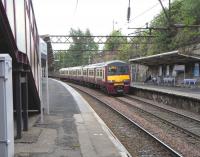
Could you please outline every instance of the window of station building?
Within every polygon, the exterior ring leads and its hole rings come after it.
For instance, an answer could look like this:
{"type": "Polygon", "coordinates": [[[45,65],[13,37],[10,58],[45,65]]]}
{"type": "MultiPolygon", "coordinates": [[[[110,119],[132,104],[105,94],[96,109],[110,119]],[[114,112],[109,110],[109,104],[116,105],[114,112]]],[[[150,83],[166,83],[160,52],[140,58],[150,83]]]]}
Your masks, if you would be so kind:
{"type": "MultiPolygon", "coordinates": [[[[14,16],[14,1],[12,0],[8,0],[7,2],[6,0],[6,5],[7,9],[6,7],[7,13],[7,17],[8,17],[12,32],[13,32],[14,38],[15,36],[15,31],[14,16]]],[[[3,4],[5,0],[2,0],[3,4]]]]}
{"type": "Polygon", "coordinates": [[[195,77],[199,77],[199,63],[195,63],[194,66],[193,73],[195,77]]]}
{"type": "Polygon", "coordinates": [[[3,5],[5,6],[5,2],[6,1],[2,0],[3,5]]]}
{"type": "MultiPolygon", "coordinates": [[[[24,30],[25,26],[25,1],[24,1],[20,0],[22,1],[17,1],[15,7],[16,23],[16,27],[17,31],[16,32],[17,44],[18,48],[21,52],[26,53],[26,45],[25,32],[25,28],[24,30]]],[[[32,15],[33,17],[33,14],[31,10],[32,15]]]]}
{"type": "Polygon", "coordinates": [[[162,77],[162,70],[163,72],[162,66],[159,66],[158,72],[160,77],[161,75],[162,77]]]}
{"type": "Polygon", "coordinates": [[[170,74],[170,66],[168,64],[166,67],[166,76],[169,76],[170,74]]]}

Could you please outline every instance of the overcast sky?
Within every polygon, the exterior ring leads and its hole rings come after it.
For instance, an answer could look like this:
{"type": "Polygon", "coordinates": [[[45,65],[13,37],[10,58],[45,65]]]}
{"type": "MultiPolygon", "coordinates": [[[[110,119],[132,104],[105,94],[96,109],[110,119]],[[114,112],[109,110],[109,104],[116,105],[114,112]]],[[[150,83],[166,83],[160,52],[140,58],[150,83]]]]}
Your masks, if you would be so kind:
{"type": "MultiPolygon", "coordinates": [[[[122,28],[123,33],[127,34],[133,32],[133,30],[128,30],[127,27],[141,27],[145,25],[145,23],[150,21],[156,15],[162,10],[161,6],[158,0],[131,0],[131,22],[127,25],[127,16],[128,0],[36,0],[32,0],[33,2],[39,34],[41,35],[48,34],[69,34],[70,28],[79,28],[82,30],[89,28],[93,35],[108,35],[112,31],[113,27],[113,19],[115,29],[119,29],[122,28]],[[79,2],[77,6],[77,1],[79,2]]],[[[168,5],[168,0],[162,0],[164,5],[167,7],[168,5]]]]}

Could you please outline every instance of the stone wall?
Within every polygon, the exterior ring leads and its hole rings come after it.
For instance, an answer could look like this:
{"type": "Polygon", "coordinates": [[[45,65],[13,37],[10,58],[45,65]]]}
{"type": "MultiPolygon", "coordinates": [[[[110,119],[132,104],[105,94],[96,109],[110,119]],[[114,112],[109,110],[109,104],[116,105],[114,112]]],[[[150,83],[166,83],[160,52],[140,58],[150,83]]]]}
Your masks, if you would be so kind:
{"type": "Polygon", "coordinates": [[[190,45],[179,49],[179,52],[187,55],[192,55],[193,56],[200,57],[200,44],[192,44],[194,45],[190,45]]]}
{"type": "Polygon", "coordinates": [[[136,96],[141,97],[152,100],[156,102],[171,106],[177,108],[182,109],[196,113],[200,114],[200,100],[192,99],[194,98],[189,98],[182,96],[173,95],[173,94],[162,93],[154,91],[147,90],[135,88],[131,88],[131,93],[136,96]]]}

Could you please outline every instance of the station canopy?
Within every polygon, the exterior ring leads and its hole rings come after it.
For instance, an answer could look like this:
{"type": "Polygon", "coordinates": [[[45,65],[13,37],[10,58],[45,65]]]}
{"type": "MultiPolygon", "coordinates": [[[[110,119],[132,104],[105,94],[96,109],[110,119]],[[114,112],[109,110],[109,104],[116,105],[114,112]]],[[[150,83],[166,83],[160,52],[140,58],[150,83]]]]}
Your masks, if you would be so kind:
{"type": "Polygon", "coordinates": [[[137,58],[131,59],[128,61],[132,64],[139,64],[149,66],[159,65],[168,64],[182,64],[192,62],[200,62],[200,57],[197,57],[195,54],[194,56],[191,54],[188,55],[181,53],[177,50],[177,51],[168,52],[154,55],[137,58]]]}

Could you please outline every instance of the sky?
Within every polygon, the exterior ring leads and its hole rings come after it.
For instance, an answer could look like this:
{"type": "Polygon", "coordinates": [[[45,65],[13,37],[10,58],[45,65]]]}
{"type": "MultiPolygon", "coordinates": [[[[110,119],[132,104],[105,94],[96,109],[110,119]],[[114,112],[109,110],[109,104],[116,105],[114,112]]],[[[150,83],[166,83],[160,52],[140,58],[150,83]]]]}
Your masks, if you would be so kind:
{"type": "MultiPolygon", "coordinates": [[[[109,35],[112,31],[114,26],[115,31],[120,29],[126,36],[134,31],[127,28],[130,27],[144,27],[146,23],[151,21],[162,9],[162,8],[158,0],[130,0],[131,12],[130,23],[127,23],[127,16],[128,0],[32,0],[34,8],[38,30],[40,35],[43,35],[47,34],[52,35],[68,35],[70,28],[78,29],[79,28],[84,31],[88,28],[93,35],[109,35]]],[[[169,6],[168,5],[168,0],[162,0],[165,7],[169,6]]]]}

